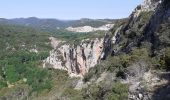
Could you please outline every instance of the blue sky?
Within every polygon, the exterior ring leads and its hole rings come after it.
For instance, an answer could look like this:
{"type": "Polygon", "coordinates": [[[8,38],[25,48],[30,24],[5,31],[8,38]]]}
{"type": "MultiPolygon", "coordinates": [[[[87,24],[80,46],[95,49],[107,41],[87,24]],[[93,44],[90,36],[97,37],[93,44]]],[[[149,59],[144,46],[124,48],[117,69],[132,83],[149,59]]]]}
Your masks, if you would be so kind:
{"type": "Polygon", "coordinates": [[[94,18],[92,19],[101,18],[113,18],[111,19],[118,18],[122,18],[127,17],[138,4],[142,3],[143,0],[1,0],[0,7],[0,18],[11,18],[32,17],[47,18],[66,19],[71,19],[90,18],[94,18]]]}

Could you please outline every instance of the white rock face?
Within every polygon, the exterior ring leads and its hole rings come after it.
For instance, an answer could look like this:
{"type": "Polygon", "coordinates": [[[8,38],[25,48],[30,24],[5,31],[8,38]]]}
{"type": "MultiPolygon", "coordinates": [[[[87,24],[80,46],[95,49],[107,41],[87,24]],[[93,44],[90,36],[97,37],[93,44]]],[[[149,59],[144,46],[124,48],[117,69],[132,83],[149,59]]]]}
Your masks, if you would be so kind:
{"type": "Polygon", "coordinates": [[[121,31],[122,27],[121,25],[120,27],[118,27],[114,33],[114,36],[112,38],[112,43],[115,44],[117,40],[119,33],[120,35],[120,29],[121,31]]]}
{"type": "MultiPolygon", "coordinates": [[[[95,66],[98,62],[100,58],[103,48],[103,40],[105,39],[97,39],[97,38],[93,40],[84,40],[80,45],[76,46],[75,47],[67,44],[65,44],[58,48],[50,52],[50,56],[45,60],[45,63],[49,63],[50,64],[56,69],[60,69],[67,70],[70,75],[73,76],[79,75],[81,76],[85,74],[89,69],[91,67],[95,66]]],[[[58,43],[57,40],[56,43],[58,43]]],[[[56,47],[56,46],[57,45],[53,46],[56,47]]]]}
{"type": "MultiPolygon", "coordinates": [[[[43,67],[50,67],[50,68],[66,70],[71,77],[78,76],[82,77],[85,73],[87,73],[90,68],[93,67],[100,62],[100,60],[107,56],[108,53],[111,48],[111,44],[113,44],[112,38],[107,35],[104,36],[106,37],[99,39],[98,38],[92,39],[86,39],[81,41],[79,45],[75,45],[65,44],[61,45],[60,43],[64,43],[62,41],[55,39],[57,38],[52,37],[48,38],[51,40],[51,44],[54,49],[51,52],[50,50],[50,55],[46,60],[45,58],[43,67]]],[[[116,35],[118,34],[114,34],[116,35]]],[[[117,36],[113,36],[115,37],[117,36]]]]}
{"type": "Polygon", "coordinates": [[[144,2],[136,8],[133,12],[134,17],[138,17],[141,12],[144,12],[155,11],[155,9],[158,5],[159,4],[163,1],[161,0],[144,0],[144,2]]]}
{"type": "Polygon", "coordinates": [[[76,27],[75,28],[71,27],[66,28],[66,30],[74,32],[88,32],[101,31],[107,31],[113,27],[115,25],[113,24],[107,24],[102,26],[101,26],[97,28],[92,27],[90,26],[76,27]]]}
{"type": "Polygon", "coordinates": [[[144,1],[142,5],[142,9],[146,11],[154,11],[158,4],[162,2],[162,0],[144,0],[144,1]]]}

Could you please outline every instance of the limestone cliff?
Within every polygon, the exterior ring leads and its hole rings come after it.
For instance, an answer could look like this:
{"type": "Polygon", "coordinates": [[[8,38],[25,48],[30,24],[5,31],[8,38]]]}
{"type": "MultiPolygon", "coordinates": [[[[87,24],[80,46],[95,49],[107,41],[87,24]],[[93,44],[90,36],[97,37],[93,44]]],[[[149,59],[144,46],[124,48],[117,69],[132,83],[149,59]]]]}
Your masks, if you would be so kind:
{"type": "Polygon", "coordinates": [[[111,45],[115,43],[115,39],[116,37],[111,38],[110,36],[106,34],[104,38],[100,38],[88,39],[82,40],[79,45],[72,45],[68,43],[65,43],[65,44],[53,37],[50,37],[51,43],[54,49],[50,52],[50,56],[44,61],[44,67],[51,67],[57,69],[67,70],[70,76],[82,76],[86,73],[87,73],[90,68],[93,67],[101,61],[99,60],[105,59],[111,50],[111,45]]]}
{"type": "MultiPolygon", "coordinates": [[[[139,5],[129,17],[128,21],[123,26],[121,29],[120,34],[119,40],[116,45],[118,46],[113,48],[121,47],[119,48],[121,49],[117,52],[118,54],[123,53],[121,54],[126,53],[128,54],[136,48],[147,48],[147,49],[150,53],[151,57],[157,57],[162,54],[160,53],[166,48],[170,46],[170,35],[169,31],[170,27],[169,22],[170,24],[170,1],[168,0],[145,0],[143,4],[139,5]]],[[[161,76],[157,74],[152,76],[147,74],[151,72],[146,70],[148,67],[149,69],[151,65],[150,65],[142,72],[142,69],[137,67],[139,66],[137,64],[136,66],[134,61],[134,67],[130,66],[126,69],[130,68],[132,68],[128,70],[132,72],[135,68],[139,70],[135,75],[134,72],[132,77],[129,77],[130,75],[127,70],[125,73],[127,74],[127,80],[133,80],[130,82],[126,82],[130,84],[129,87],[129,99],[132,100],[152,100],[152,98],[154,98],[153,100],[169,100],[169,89],[169,83],[166,87],[168,88],[164,88],[157,90],[156,89],[157,93],[154,93],[156,85],[158,87],[156,88],[163,86],[163,84],[168,83],[169,79],[169,75],[166,75],[167,79],[165,80],[160,78],[160,77],[161,76]],[[143,91],[143,89],[144,85],[141,85],[141,80],[137,79],[138,80],[134,80],[139,73],[144,73],[142,74],[137,78],[141,78],[148,82],[147,84],[144,84],[150,88],[149,92],[147,91],[143,91]],[[159,76],[159,77],[155,77],[156,75],[159,76]],[[150,79],[148,79],[149,76],[150,79]],[[146,78],[147,75],[147,79],[146,78]]],[[[148,64],[140,64],[140,66],[144,66],[143,67],[148,64]]],[[[170,65],[165,65],[168,66],[170,65]]]]}
{"type": "Polygon", "coordinates": [[[128,53],[136,47],[142,47],[147,45],[146,49],[147,48],[153,52],[154,52],[153,50],[155,49],[163,46],[162,43],[169,45],[169,36],[167,32],[164,34],[163,34],[160,32],[159,32],[163,25],[166,25],[166,27],[169,27],[168,24],[170,14],[169,13],[169,1],[167,0],[145,0],[143,4],[139,5],[132,13],[129,17],[127,22],[125,23],[121,29],[120,33],[119,42],[116,44],[120,47],[122,47],[121,50],[122,51],[128,53]],[[165,42],[166,40],[166,44],[165,42]]]}

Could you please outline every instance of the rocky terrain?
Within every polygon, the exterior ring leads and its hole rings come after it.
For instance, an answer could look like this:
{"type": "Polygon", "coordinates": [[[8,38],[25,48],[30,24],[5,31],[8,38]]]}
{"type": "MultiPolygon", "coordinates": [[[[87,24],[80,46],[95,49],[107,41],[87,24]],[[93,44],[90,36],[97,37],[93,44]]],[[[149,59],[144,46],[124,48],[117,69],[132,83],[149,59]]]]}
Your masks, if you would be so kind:
{"type": "Polygon", "coordinates": [[[108,24],[95,28],[90,26],[76,27],[72,28],[74,27],[70,27],[66,28],[66,30],[74,32],[89,32],[102,31],[108,31],[115,25],[113,24],[108,24]]]}
{"type": "MultiPolygon", "coordinates": [[[[169,38],[164,37],[164,35],[169,37],[169,33],[167,30],[163,30],[160,32],[167,31],[167,33],[162,34],[161,32],[159,35],[160,26],[166,23],[168,23],[164,25],[169,25],[169,8],[170,8],[168,0],[145,0],[143,4],[139,5],[132,13],[129,18],[128,21],[120,25],[115,25],[112,31],[114,35],[110,36],[108,35],[101,39],[87,40],[83,40],[78,46],[63,45],[61,47],[57,48],[59,51],[56,50],[54,54],[54,51],[49,58],[47,58],[46,62],[50,63],[55,66],[59,62],[61,64],[53,68],[63,69],[68,71],[68,72],[72,77],[72,74],[78,75],[82,76],[90,74],[92,69],[95,70],[95,65],[102,64],[101,60],[105,60],[109,55],[116,56],[120,56],[125,53],[129,54],[129,53],[133,52],[136,48],[142,48],[146,49],[149,54],[148,56],[153,55],[159,57],[162,50],[169,46],[169,38]],[[55,64],[51,63],[50,59],[59,59],[54,55],[58,55],[60,51],[64,62],[66,63],[62,67],[62,60],[54,60],[55,64]],[[166,38],[163,41],[162,38],[166,38]],[[68,49],[62,49],[66,47],[68,49]],[[89,41],[85,43],[84,41],[89,41]],[[89,71],[90,68],[90,73],[89,71]]],[[[151,64],[145,60],[149,58],[141,58],[135,61],[129,65],[125,65],[128,67],[122,72],[124,73],[122,77],[121,83],[125,84],[129,84],[129,91],[128,96],[129,100],[152,100],[150,99],[159,100],[168,100],[169,98],[168,85],[166,90],[164,87],[162,91],[160,88],[169,84],[169,78],[164,78],[163,76],[168,77],[170,75],[166,72],[156,71],[151,64]]],[[[84,83],[80,81],[78,83],[78,88],[84,87],[88,84],[92,85],[101,82],[105,80],[110,76],[108,72],[102,71],[100,77],[96,78],[96,75],[92,75],[91,80],[90,78],[90,83],[84,83]]],[[[78,28],[70,28],[71,31],[77,31],[81,32],[83,30],[78,30],[78,28]]],[[[115,81],[115,78],[111,78],[110,81],[115,81]]],[[[163,26],[167,28],[170,26],[163,26]]],[[[114,76],[116,74],[110,74],[114,76]]],[[[97,74],[98,73],[92,73],[97,74]]],[[[168,66],[170,65],[165,65],[168,66]]]]}
{"type": "Polygon", "coordinates": [[[104,58],[108,55],[107,52],[109,52],[111,48],[111,45],[114,44],[115,41],[110,38],[106,33],[105,37],[100,39],[96,38],[91,40],[89,39],[82,40],[79,45],[61,44],[60,46],[61,41],[59,41],[53,37],[51,37],[51,43],[54,49],[50,52],[50,56],[44,61],[44,67],[48,67],[50,66],[45,66],[50,64],[52,68],[58,69],[62,69],[67,70],[70,76],[82,76],[86,73],[87,73],[90,68],[93,67],[100,62],[101,59],[106,59],[104,58]]]}
{"type": "Polygon", "coordinates": [[[62,30],[66,29],[70,29],[71,27],[78,27],[89,26],[88,28],[92,28],[94,29],[98,27],[100,27],[102,28],[98,29],[95,30],[107,30],[109,26],[109,29],[111,25],[109,24],[113,24],[116,20],[117,19],[90,19],[84,18],[77,20],[66,20],[50,19],[46,18],[42,19],[34,17],[29,17],[31,18],[20,18],[8,19],[0,18],[0,23],[3,24],[18,25],[30,27],[36,28],[46,32],[55,32],[62,29],[62,30]],[[102,27],[100,26],[104,26],[102,27]],[[70,28],[68,28],[68,27],[70,27],[70,28]]]}
{"type": "MultiPolygon", "coordinates": [[[[102,20],[98,20],[94,25],[94,20],[87,19],[83,19],[80,21],[73,21],[71,25],[68,26],[62,22],[62,27],[73,32],[93,32],[89,34],[75,33],[66,33],[60,30],[58,34],[40,33],[36,31],[22,27],[12,26],[0,26],[0,34],[2,45],[0,45],[2,48],[0,55],[0,100],[77,100],[170,100],[170,31],[170,0],[145,0],[142,4],[137,6],[128,18],[115,21],[113,26],[112,21],[106,19],[102,20]],[[98,30],[103,30],[106,32],[99,34],[98,30]],[[18,38],[24,38],[22,40],[18,38]]],[[[36,18],[30,18],[32,19],[16,19],[11,22],[1,18],[0,22],[4,23],[13,24],[19,23],[21,25],[34,26],[32,22],[36,22],[39,25],[36,18]],[[31,20],[31,23],[27,24],[29,20],[31,20]]],[[[52,23],[50,27],[54,25],[51,30],[55,29],[58,24],[52,23]]],[[[44,23],[44,20],[40,20],[41,23],[44,23]]],[[[64,22],[68,24],[72,22],[64,22]]],[[[48,22],[52,20],[45,20],[48,22]]]]}

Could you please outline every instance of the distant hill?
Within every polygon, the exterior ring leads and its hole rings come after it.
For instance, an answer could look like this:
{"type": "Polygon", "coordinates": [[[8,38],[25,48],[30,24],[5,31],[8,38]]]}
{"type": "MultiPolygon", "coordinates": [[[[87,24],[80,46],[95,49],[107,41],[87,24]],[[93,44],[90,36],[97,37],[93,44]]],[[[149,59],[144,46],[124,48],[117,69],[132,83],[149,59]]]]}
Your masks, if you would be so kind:
{"type": "Polygon", "coordinates": [[[1,18],[0,20],[0,24],[12,24],[17,25],[28,26],[36,28],[43,30],[50,30],[50,31],[52,30],[63,29],[71,26],[72,27],[90,26],[95,27],[99,27],[106,24],[110,24],[115,22],[117,20],[113,19],[89,19],[85,18],[78,20],[66,20],[50,19],[40,19],[35,17],[32,17],[28,18],[23,18],[7,19],[1,18]]]}

